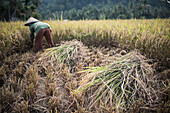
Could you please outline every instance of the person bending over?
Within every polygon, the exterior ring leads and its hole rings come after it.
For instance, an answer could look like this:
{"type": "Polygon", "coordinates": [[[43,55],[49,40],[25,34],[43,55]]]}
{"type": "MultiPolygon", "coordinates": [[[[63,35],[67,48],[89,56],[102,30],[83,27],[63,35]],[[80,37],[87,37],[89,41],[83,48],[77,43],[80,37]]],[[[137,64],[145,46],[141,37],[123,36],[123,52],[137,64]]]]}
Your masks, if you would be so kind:
{"type": "Polygon", "coordinates": [[[43,50],[42,45],[42,40],[44,35],[49,46],[50,47],[54,47],[54,44],[52,40],[51,29],[50,25],[46,23],[42,22],[41,22],[38,20],[32,17],[31,16],[25,24],[25,26],[29,26],[31,34],[30,37],[32,45],[31,45],[33,48],[34,38],[34,33],[35,35],[35,40],[36,52],[41,51],[39,50],[43,50]]]}

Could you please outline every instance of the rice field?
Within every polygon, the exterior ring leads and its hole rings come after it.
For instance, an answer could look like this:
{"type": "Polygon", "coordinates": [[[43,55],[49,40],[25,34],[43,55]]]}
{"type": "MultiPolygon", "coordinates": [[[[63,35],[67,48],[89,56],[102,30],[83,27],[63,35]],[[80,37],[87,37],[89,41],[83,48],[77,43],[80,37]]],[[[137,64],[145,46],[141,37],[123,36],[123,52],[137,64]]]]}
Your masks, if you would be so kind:
{"type": "Polygon", "coordinates": [[[66,21],[44,21],[51,25],[53,40],[57,47],[47,48],[45,37],[43,42],[44,52],[35,53],[34,48],[30,48],[30,33],[29,28],[24,26],[24,22],[0,22],[0,74],[0,112],[8,112],[41,113],[72,112],[104,112],[108,113],[139,112],[168,112],[170,109],[170,86],[169,81],[170,69],[170,19],[140,20],[133,19],[129,20],[96,20],[66,21]]]}

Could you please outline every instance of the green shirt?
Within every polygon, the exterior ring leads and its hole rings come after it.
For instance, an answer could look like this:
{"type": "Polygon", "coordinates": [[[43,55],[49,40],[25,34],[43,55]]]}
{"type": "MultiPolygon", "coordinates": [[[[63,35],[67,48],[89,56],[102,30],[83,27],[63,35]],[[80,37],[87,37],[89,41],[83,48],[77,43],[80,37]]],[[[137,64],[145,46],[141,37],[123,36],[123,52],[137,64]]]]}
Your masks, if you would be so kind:
{"type": "Polygon", "coordinates": [[[38,21],[39,22],[36,22],[30,25],[31,36],[30,34],[30,36],[32,44],[33,44],[34,40],[34,32],[36,37],[36,35],[37,35],[40,30],[46,28],[50,28],[51,31],[50,25],[46,23],[38,21]]]}

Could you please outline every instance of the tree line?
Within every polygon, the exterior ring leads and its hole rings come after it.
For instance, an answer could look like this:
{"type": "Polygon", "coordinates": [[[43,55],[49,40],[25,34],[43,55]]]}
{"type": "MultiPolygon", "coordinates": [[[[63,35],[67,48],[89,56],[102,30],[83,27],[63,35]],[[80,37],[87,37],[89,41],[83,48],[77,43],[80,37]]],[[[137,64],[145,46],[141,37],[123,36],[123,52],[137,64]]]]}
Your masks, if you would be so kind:
{"type": "Polygon", "coordinates": [[[50,19],[48,18],[55,19],[59,19],[61,18],[61,14],[63,19],[73,20],[88,19],[96,20],[101,19],[118,19],[116,18],[122,19],[126,19],[135,18],[139,19],[144,18],[148,19],[155,18],[169,18],[170,16],[170,5],[167,1],[155,0],[88,0],[84,1],[72,0],[46,0],[44,4],[46,4],[46,6],[41,5],[43,6],[39,9],[40,14],[41,14],[43,19],[50,19]],[[44,11],[42,10],[47,9],[44,11]],[[86,4],[89,3],[91,4],[86,4]]]}
{"type": "Polygon", "coordinates": [[[89,19],[93,20],[106,19],[128,19],[135,18],[139,19],[144,18],[148,19],[155,18],[169,18],[170,16],[170,1],[168,0],[81,0],[83,1],[77,0],[0,0],[0,20],[6,20],[6,21],[18,19],[21,20],[26,20],[31,16],[35,17],[35,18],[43,20],[46,19],[46,20],[51,19],[60,19],[76,20],[89,19]]]}
{"type": "Polygon", "coordinates": [[[29,18],[31,16],[33,16],[37,18],[41,18],[40,12],[39,14],[37,8],[40,5],[41,1],[42,0],[0,0],[0,20],[6,21],[13,20],[25,20],[29,18]]]}

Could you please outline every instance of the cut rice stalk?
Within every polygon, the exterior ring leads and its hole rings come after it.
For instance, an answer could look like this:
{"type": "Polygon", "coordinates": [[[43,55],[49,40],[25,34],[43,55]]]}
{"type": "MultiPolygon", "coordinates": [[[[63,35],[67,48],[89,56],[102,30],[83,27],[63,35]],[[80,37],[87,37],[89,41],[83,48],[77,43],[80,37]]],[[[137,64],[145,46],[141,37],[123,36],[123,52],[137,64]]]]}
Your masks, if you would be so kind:
{"type": "Polygon", "coordinates": [[[107,100],[111,99],[113,99],[109,101],[114,101],[111,103],[115,103],[116,108],[125,110],[130,108],[130,107],[134,102],[134,100],[138,100],[139,96],[144,99],[144,102],[149,101],[149,103],[151,103],[155,101],[152,94],[154,93],[153,90],[152,85],[148,84],[146,87],[145,83],[148,83],[148,81],[152,82],[152,80],[148,78],[147,74],[149,74],[145,72],[152,71],[152,67],[145,67],[144,62],[145,64],[145,60],[144,57],[139,57],[141,56],[138,52],[134,51],[127,54],[122,57],[121,57],[109,64],[105,66],[101,67],[85,67],[88,69],[80,72],[86,74],[80,83],[80,85],[76,91],[75,89],[75,93],[80,93],[83,91],[87,93],[88,91],[95,92],[91,95],[88,96],[93,97],[93,99],[89,100],[90,102],[88,109],[90,109],[94,106],[99,105],[98,103],[102,102],[100,101],[106,102],[108,107],[110,102],[107,100]],[[115,98],[109,98],[112,96],[108,95],[111,93],[114,97],[115,98]],[[87,76],[91,75],[94,79],[91,79],[87,76]],[[141,74],[141,70],[143,70],[142,72],[141,74]],[[151,69],[146,69],[149,68],[151,69]],[[97,84],[99,85],[94,85],[97,84]]]}

